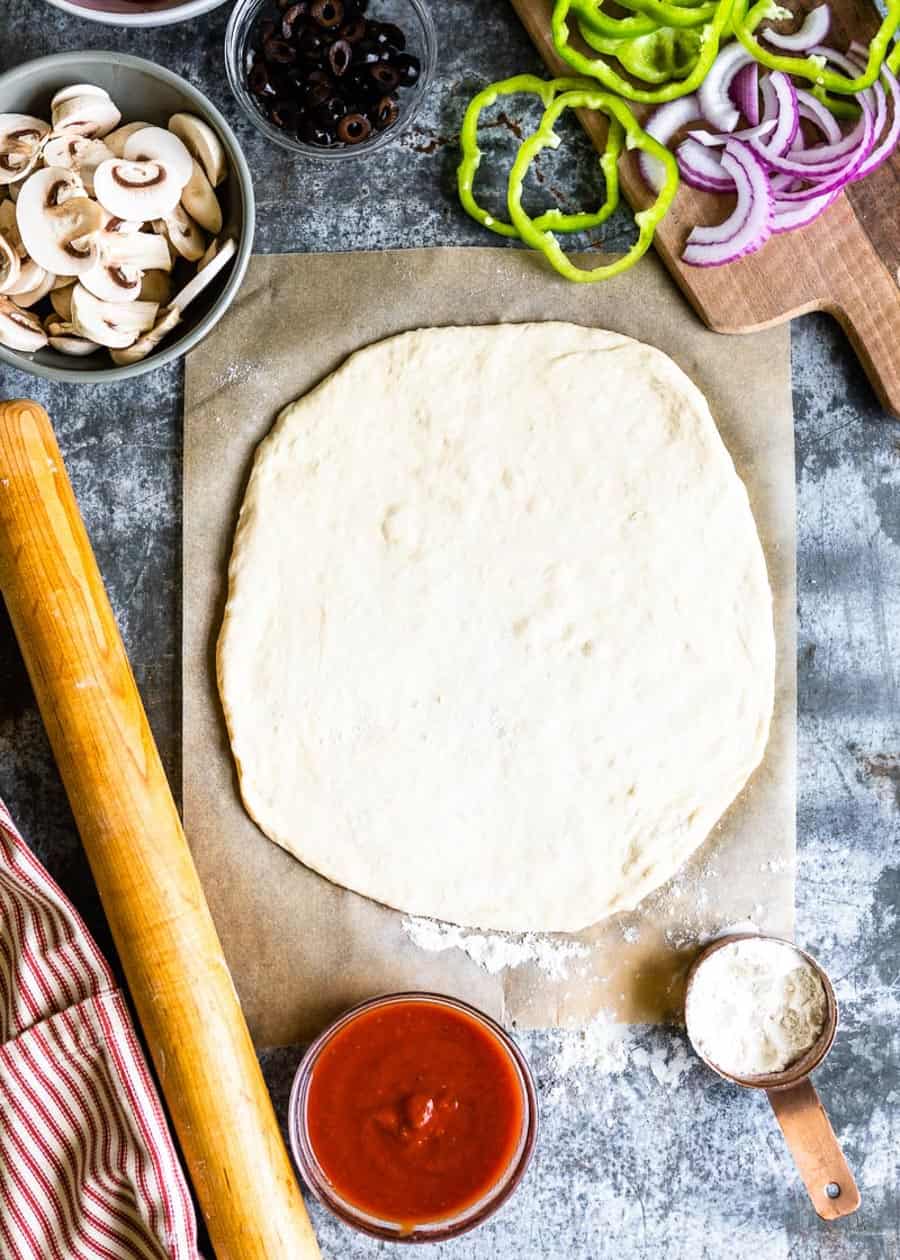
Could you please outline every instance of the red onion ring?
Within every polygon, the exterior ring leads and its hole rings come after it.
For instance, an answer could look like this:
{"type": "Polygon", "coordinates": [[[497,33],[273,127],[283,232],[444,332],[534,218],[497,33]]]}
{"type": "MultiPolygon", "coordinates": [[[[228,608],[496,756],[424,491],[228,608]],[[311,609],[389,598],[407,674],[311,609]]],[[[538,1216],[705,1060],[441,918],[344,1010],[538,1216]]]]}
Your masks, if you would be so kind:
{"type": "MultiPolygon", "coordinates": [[[[644,125],[644,130],[661,144],[668,147],[674,135],[689,123],[700,117],[699,101],[696,95],[692,94],[664,104],[655,110],[644,125]]],[[[638,157],[638,165],[644,180],[653,191],[658,192],[662,186],[664,171],[663,164],[642,150],[638,157]]]]}
{"type": "Polygon", "coordinates": [[[831,25],[831,14],[828,4],[822,4],[807,13],[801,26],[795,31],[789,34],[784,34],[768,29],[761,33],[761,37],[774,47],[793,52],[805,53],[821,44],[827,36],[831,25]]]}
{"type": "Polygon", "coordinates": [[[698,97],[702,115],[716,131],[732,132],[738,124],[739,112],[730,99],[729,90],[735,77],[743,67],[755,62],[739,42],[735,42],[726,46],[720,51],[698,91],[698,97]]]}
{"type": "Polygon", "coordinates": [[[760,123],[759,85],[759,65],[755,60],[739,69],[732,82],[729,95],[732,102],[752,127],[760,123]]]}
{"type": "Polygon", "coordinates": [[[687,264],[699,266],[716,266],[733,261],[759,249],[772,233],[774,199],[765,169],[756,154],[746,142],[731,140],[726,144],[721,163],[734,181],[737,192],[737,203],[731,215],[719,225],[694,227],[681,257],[687,264]]]}

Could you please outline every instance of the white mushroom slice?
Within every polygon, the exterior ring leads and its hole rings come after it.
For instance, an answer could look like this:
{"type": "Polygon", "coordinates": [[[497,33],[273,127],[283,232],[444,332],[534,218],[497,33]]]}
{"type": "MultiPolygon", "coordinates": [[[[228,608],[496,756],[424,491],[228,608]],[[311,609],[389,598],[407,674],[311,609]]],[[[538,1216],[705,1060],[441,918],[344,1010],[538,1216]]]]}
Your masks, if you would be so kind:
{"type": "Polygon", "coordinates": [[[182,191],[181,204],[190,216],[207,231],[216,236],[222,229],[223,221],[221,208],[217,197],[201,165],[195,159],[192,164],[192,174],[182,191]]]}
{"type": "Polygon", "coordinates": [[[214,238],[210,243],[205,253],[198,263],[197,268],[198,273],[208,266],[217,255],[221,244],[218,238],[214,238]]]}
{"type": "Polygon", "coordinates": [[[125,143],[123,156],[126,160],[134,162],[162,162],[172,169],[176,178],[183,188],[192,175],[193,159],[183,142],[170,131],[159,127],[150,126],[141,129],[130,136],[125,143]]]}
{"type": "Polygon", "coordinates": [[[15,285],[19,277],[21,265],[18,253],[14,246],[4,234],[0,232],[0,293],[4,293],[11,285],[15,285]]]}
{"type": "Polygon", "coordinates": [[[202,271],[198,271],[190,282],[176,295],[171,304],[173,308],[183,311],[215,278],[233,258],[236,252],[236,246],[233,238],[224,241],[215,257],[206,265],[202,271]]]}
{"type": "Polygon", "coordinates": [[[170,214],[154,223],[154,228],[165,237],[180,256],[190,261],[197,261],[203,256],[206,246],[206,238],[198,225],[179,204],[170,214]]]}
{"type": "Polygon", "coordinates": [[[201,165],[210,183],[215,187],[219,186],[226,178],[228,170],[224,147],[216,133],[204,120],[186,113],[178,113],[169,118],[168,127],[184,144],[190,153],[201,165]]]}
{"type": "Polygon", "coordinates": [[[79,336],[69,322],[60,320],[52,315],[46,318],[44,322],[44,330],[47,334],[50,347],[65,355],[76,357],[84,357],[94,353],[101,348],[97,344],[86,338],[79,336]]]}
{"type": "Polygon", "coordinates": [[[18,228],[16,216],[15,202],[8,200],[0,203],[0,230],[21,259],[27,256],[18,228]]]}
{"type": "Polygon", "coordinates": [[[210,259],[202,276],[198,273],[179,293],[168,308],[163,309],[152,329],[124,350],[112,349],[111,356],[117,364],[122,365],[137,362],[146,357],[158,346],[165,336],[179,324],[184,310],[234,257],[236,250],[235,242],[230,239],[223,243],[216,255],[210,259]]]}
{"type": "Polygon", "coordinates": [[[158,309],[157,303],[139,301],[112,303],[99,300],[79,283],[75,286],[72,297],[71,321],[75,331],[79,335],[106,347],[121,349],[131,345],[142,332],[148,331],[153,327],[158,309]]]}
{"type": "Polygon", "coordinates": [[[9,283],[6,289],[6,295],[11,297],[34,289],[41,284],[48,272],[32,259],[27,257],[20,259],[20,267],[18,275],[15,281],[9,283]]]}
{"type": "Polygon", "coordinates": [[[40,154],[42,141],[50,130],[48,124],[34,117],[22,114],[7,113],[0,115],[0,185],[12,185],[26,176],[35,165],[40,154]]]}
{"type": "Polygon", "coordinates": [[[84,94],[68,97],[53,108],[52,113],[53,129],[55,133],[75,133],[86,137],[101,138],[117,127],[121,119],[121,113],[105,92],[103,95],[91,94],[84,94]]]}
{"type": "Polygon", "coordinates": [[[100,236],[100,248],[103,261],[109,266],[117,266],[140,270],[171,270],[173,264],[171,255],[166,239],[154,233],[140,232],[136,233],[106,232],[100,236]]]}
{"type": "Polygon", "coordinates": [[[21,309],[5,296],[0,296],[0,344],[11,349],[27,352],[34,352],[47,344],[48,339],[37,316],[30,312],[21,309]]]}
{"type": "Polygon", "coordinates": [[[163,307],[170,301],[172,286],[170,277],[165,271],[155,269],[142,272],[141,285],[139,296],[141,300],[154,301],[163,307]]]}
{"type": "Polygon", "coordinates": [[[42,160],[45,165],[59,167],[76,171],[79,175],[89,193],[93,193],[93,177],[95,169],[103,162],[115,156],[104,141],[80,136],[62,135],[51,137],[44,146],[42,153],[42,160]]]}
{"type": "Polygon", "coordinates": [[[131,162],[124,159],[111,159],[98,167],[94,175],[95,196],[106,211],[119,218],[144,222],[162,217],[170,213],[179,202],[183,185],[177,179],[168,164],[157,161],[142,163],[131,162]]]}
{"type": "Polygon", "coordinates": [[[79,96],[90,96],[94,95],[103,98],[109,99],[109,93],[104,89],[94,85],[83,83],[70,85],[57,91],[51,100],[51,112],[66,101],[79,96]]]}
{"type": "Polygon", "coordinates": [[[128,348],[120,350],[111,350],[111,357],[117,365],[125,365],[137,362],[145,358],[156,349],[165,336],[180,323],[180,312],[174,307],[166,311],[150,331],[143,335],[128,348]]]}
{"type": "Polygon", "coordinates": [[[19,308],[28,308],[35,305],[50,293],[56,280],[56,275],[46,271],[40,282],[34,287],[28,290],[8,294],[19,308]]]}
{"type": "Polygon", "coordinates": [[[124,148],[128,139],[139,130],[149,127],[151,124],[144,121],[136,121],[121,126],[104,136],[104,142],[116,157],[124,157],[124,148]]]}
{"type": "Polygon", "coordinates": [[[60,275],[77,275],[93,266],[97,254],[96,236],[104,221],[104,215],[99,205],[83,195],[83,184],[73,172],[58,167],[47,167],[28,176],[16,205],[16,219],[22,241],[29,256],[47,270],[60,275]]]}
{"type": "Polygon", "coordinates": [[[141,288],[141,274],[140,270],[118,266],[111,266],[99,261],[95,267],[83,273],[79,278],[80,283],[91,293],[102,301],[113,302],[129,302],[139,299],[141,288]]]}
{"type": "Polygon", "coordinates": [[[50,290],[50,299],[54,312],[59,319],[67,322],[71,321],[71,307],[74,284],[71,284],[65,288],[50,290]]]}

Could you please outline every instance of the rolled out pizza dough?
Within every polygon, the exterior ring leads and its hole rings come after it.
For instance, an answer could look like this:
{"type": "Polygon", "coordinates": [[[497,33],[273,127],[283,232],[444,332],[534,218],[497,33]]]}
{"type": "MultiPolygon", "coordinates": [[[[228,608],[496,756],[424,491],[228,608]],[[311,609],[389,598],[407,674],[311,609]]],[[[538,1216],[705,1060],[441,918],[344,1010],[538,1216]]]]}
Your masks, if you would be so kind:
{"type": "Polygon", "coordinates": [[[218,646],[219,685],[246,808],[267,835],[327,878],[399,909],[467,925],[510,930],[576,930],[637,902],[673,874],[704,839],[762,759],[774,702],[774,632],[765,562],[746,493],[699,391],[665,354],[620,335],[561,323],[422,329],[360,350],[318,388],[284,411],[257,454],[234,541],[226,612],[218,646]]]}

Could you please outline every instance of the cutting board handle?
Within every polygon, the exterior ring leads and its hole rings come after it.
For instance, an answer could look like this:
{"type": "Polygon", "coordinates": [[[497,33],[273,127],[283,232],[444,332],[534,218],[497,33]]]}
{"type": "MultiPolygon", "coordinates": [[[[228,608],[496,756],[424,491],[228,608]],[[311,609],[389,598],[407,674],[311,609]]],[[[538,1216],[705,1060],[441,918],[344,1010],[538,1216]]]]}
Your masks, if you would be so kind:
{"type": "Polygon", "coordinates": [[[241,1009],[49,419],[35,402],[14,401],[0,404],[0,584],[134,1001],[178,1135],[218,1260],[315,1260],[319,1252],[284,1145],[241,1009]]]}
{"type": "Polygon", "coordinates": [[[816,1090],[809,1078],[805,1078],[796,1084],[780,1090],[767,1090],[768,1097],[789,1149],[806,1187],[816,1212],[822,1219],[833,1220],[850,1215],[858,1210],[861,1200],[853,1175],[847,1163],[816,1090]]]}

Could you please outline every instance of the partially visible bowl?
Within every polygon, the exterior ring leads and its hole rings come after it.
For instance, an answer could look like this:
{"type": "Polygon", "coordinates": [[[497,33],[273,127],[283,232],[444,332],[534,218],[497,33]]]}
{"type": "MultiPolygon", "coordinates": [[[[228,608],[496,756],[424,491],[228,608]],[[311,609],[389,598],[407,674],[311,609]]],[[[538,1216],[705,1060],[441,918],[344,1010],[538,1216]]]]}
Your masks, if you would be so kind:
{"type": "Polygon", "coordinates": [[[297,155],[326,161],[368,156],[381,150],[392,143],[408,128],[419,111],[432,81],[437,62],[437,37],[434,22],[426,0],[373,0],[365,11],[366,18],[398,25],[406,37],[406,49],[419,59],[421,70],[416,85],[399,91],[400,116],[394,125],[383,131],[374,131],[368,139],[360,143],[327,147],[308,143],[295,134],[277,128],[265,115],[247,85],[248,67],[256,24],[266,10],[274,7],[272,0],[238,0],[230,15],[225,38],[225,63],[231,89],[247,117],[267,139],[297,155]]]}
{"type": "Polygon", "coordinates": [[[48,0],[53,6],[76,17],[103,24],[136,28],[160,27],[195,18],[220,6],[226,0],[48,0]]]}
{"type": "Polygon", "coordinates": [[[116,367],[105,350],[81,359],[65,356],[47,347],[31,355],[0,346],[0,361],[42,377],[73,383],[105,383],[132,378],[180,358],[203,339],[222,317],[238,291],[251,256],[255,219],[254,196],[249,169],[234,135],[223,116],[205,96],[180,76],[147,60],[112,51],[87,51],[56,54],[37,59],[0,75],[0,112],[20,112],[50,119],[50,101],[55,92],[68,84],[89,82],[106,90],[120,109],[123,123],[138,120],[164,126],[174,112],[189,112],[205,120],[218,134],[226,153],[230,173],[218,190],[224,214],[223,236],[232,236],[238,248],[233,263],[186,309],[183,322],[150,356],[134,364],[116,367]]]}

